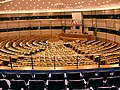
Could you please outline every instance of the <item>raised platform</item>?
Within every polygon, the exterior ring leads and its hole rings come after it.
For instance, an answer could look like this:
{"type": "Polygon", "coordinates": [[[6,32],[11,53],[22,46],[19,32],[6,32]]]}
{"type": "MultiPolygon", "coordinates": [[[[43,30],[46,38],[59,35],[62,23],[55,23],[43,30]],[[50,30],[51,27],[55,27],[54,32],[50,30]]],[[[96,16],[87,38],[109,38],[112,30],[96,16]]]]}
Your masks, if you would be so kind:
{"type": "Polygon", "coordinates": [[[71,41],[76,40],[94,40],[96,38],[92,35],[88,35],[80,34],[71,34],[65,33],[61,33],[59,36],[60,39],[66,41],[73,40],[71,41]]]}

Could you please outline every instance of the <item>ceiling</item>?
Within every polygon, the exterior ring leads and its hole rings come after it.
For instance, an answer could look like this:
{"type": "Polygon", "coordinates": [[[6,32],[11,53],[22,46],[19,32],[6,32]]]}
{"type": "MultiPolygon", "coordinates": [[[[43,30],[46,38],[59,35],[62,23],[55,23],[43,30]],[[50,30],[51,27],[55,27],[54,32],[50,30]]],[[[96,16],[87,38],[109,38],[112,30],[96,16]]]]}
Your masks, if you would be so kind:
{"type": "Polygon", "coordinates": [[[68,11],[85,11],[94,10],[98,10],[113,9],[120,8],[120,0],[0,0],[0,12],[17,12],[15,11],[20,12],[29,12],[33,11],[38,12],[53,12],[68,11]]]}

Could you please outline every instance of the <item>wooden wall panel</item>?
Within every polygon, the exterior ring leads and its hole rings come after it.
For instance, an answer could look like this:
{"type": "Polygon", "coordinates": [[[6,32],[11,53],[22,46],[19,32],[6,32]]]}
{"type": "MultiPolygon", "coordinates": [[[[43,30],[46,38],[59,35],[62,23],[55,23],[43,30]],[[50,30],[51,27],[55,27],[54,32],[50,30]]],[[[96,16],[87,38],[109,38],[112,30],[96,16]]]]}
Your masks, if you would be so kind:
{"type": "Polygon", "coordinates": [[[22,27],[29,27],[30,25],[30,21],[21,20],[20,22],[19,20],[19,26],[22,27]]]}
{"type": "Polygon", "coordinates": [[[107,34],[102,32],[97,32],[97,37],[100,38],[106,39],[107,38],[107,34]]]}
{"type": "Polygon", "coordinates": [[[106,23],[105,19],[97,19],[97,27],[102,28],[106,28],[106,23]]]}
{"type": "Polygon", "coordinates": [[[52,25],[51,21],[52,23],[52,20],[45,19],[47,20],[41,20],[41,26],[51,26],[52,25]]]}
{"type": "Polygon", "coordinates": [[[120,20],[116,20],[115,26],[116,28],[116,30],[120,30],[120,20]]]}
{"type": "Polygon", "coordinates": [[[0,29],[6,29],[7,27],[6,22],[4,21],[0,21],[0,29]]]}
{"type": "Polygon", "coordinates": [[[84,19],[83,24],[84,22],[84,27],[92,27],[92,19],[84,19]]]}
{"type": "Polygon", "coordinates": [[[116,35],[116,42],[120,43],[120,36],[116,35]]]}
{"type": "Polygon", "coordinates": [[[63,23],[61,19],[58,20],[52,20],[51,22],[52,26],[63,26],[61,25],[65,23],[63,20],[63,23]]]}
{"type": "Polygon", "coordinates": [[[42,21],[39,20],[31,20],[30,22],[31,28],[32,26],[34,27],[38,26],[36,27],[40,26],[40,22],[42,21]]]}
{"type": "Polygon", "coordinates": [[[8,28],[18,28],[18,21],[8,21],[7,24],[8,24],[8,28]]]}

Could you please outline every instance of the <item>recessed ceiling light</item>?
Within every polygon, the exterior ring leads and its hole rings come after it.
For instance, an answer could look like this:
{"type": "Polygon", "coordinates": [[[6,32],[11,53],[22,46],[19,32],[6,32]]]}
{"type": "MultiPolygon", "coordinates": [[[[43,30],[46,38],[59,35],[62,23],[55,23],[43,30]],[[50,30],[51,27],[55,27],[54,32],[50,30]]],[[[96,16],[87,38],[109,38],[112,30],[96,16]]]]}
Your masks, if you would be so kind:
{"type": "Polygon", "coordinates": [[[51,4],[52,7],[54,4],[51,4]]]}
{"type": "Polygon", "coordinates": [[[91,0],[90,2],[92,2],[91,0]]]}
{"type": "Polygon", "coordinates": [[[90,5],[90,3],[87,4],[90,5]]]}
{"type": "Polygon", "coordinates": [[[76,2],[75,4],[77,4],[76,2]]]}
{"type": "Polygon", "coordinates": [[[28,2],[25,3],[28,4],[28,2]]]}
{"type": "Polygon", "coordinates": [[[20,4],[20,2],[17,3],[20,4]]]}

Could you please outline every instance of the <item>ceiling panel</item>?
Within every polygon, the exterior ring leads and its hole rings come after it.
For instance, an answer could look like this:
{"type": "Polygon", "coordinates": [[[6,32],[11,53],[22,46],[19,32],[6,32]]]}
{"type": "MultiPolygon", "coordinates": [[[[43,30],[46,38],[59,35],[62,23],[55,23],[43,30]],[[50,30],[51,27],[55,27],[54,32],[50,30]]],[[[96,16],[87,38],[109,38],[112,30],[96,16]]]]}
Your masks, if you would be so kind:
{"type": "Polygon", "coordinates": [[[120,0],[11,0],[8,2],[0,3],[0,11],[3,12],[16,12],[16,11],[18,12],[29,11],[27,12],[31,11],[46,12],[52,12],[67,11],[83,11],[94,10],[98,10],[111,9],[120,8],[120,0]]]}

